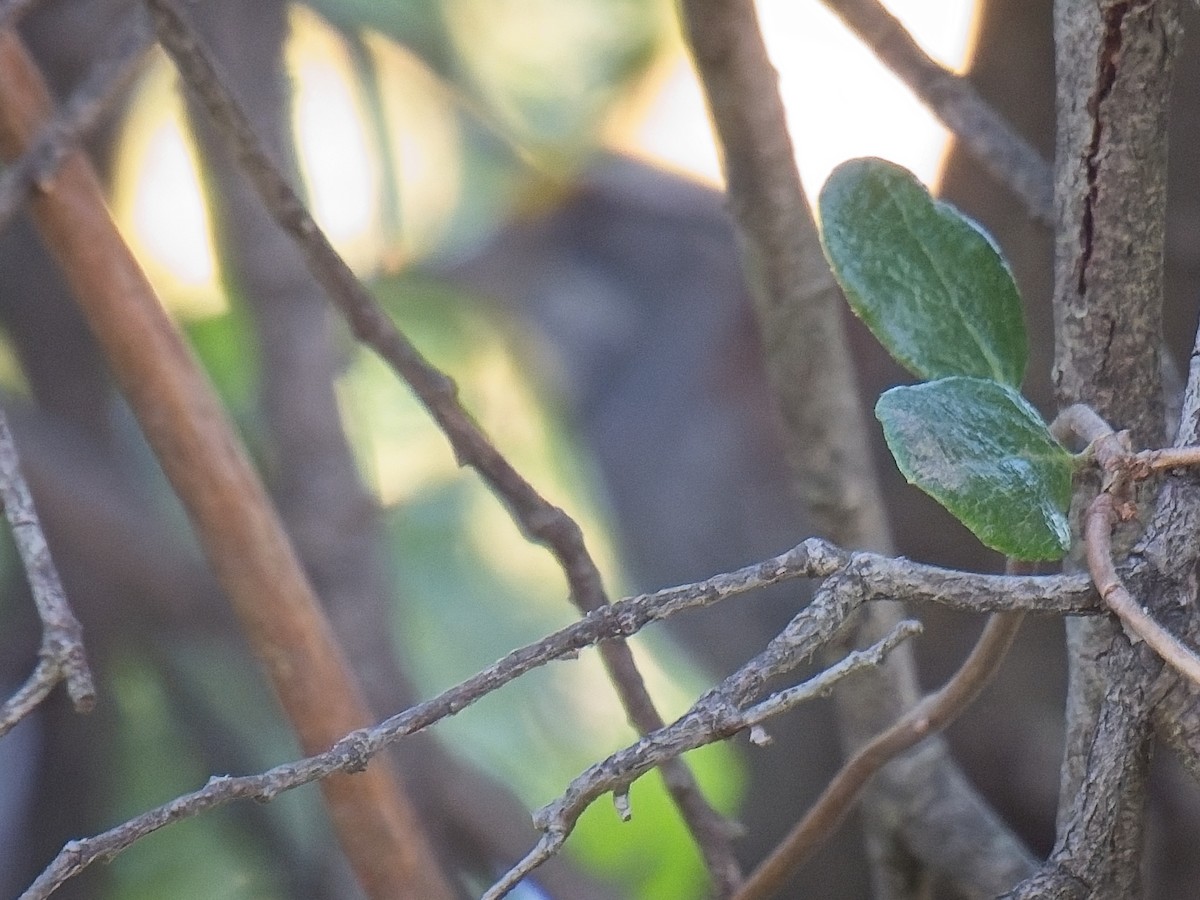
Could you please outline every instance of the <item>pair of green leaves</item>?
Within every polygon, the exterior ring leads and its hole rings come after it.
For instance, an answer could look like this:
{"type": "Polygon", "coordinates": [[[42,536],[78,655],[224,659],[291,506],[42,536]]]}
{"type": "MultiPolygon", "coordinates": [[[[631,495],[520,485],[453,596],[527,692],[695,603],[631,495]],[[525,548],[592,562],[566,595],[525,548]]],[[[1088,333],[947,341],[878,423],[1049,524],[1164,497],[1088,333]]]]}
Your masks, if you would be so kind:
{"type": "Polygon", "coordinates": [[[951,206],[935,200],[910,172],[880,159],[858,159],[842,164],[828,179],[819,198],[823,245],[832,269],[854,311],[895,358],[925,383],[893,388],[881,395],[875,410],[896,463],[906,478],[942,504],[988,546],[1012,557],[1032,560],[1061,558],[1071,543],[1066,511],[1070,498],[1074,458],[1053,438],[1039,414],[1019,393],[1028,353],[1019,293],[1007,265],[987,235],[951,206]]]}

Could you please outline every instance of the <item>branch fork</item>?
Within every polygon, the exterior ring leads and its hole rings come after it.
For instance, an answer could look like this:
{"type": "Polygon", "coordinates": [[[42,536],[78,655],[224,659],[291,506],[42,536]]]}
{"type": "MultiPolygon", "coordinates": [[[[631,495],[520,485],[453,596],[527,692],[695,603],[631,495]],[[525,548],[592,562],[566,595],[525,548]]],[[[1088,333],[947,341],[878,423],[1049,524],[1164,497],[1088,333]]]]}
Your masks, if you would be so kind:
{"type": "Polygon", "coordinates": [[[1137,510],[1133,497],[1134,485],[1158,471],[1200,465],[1200,445],[1132,452],[1129,431],[1115,432],[1099,415],[1084,405],[1074,405],[1064,410],[1052,427],[1061,437],[1072,433],[1090,442],[1082,455],[1094,460],[1102,475],[1101,490],[1089,505],[1084,520],[1087,566],[1098,593],[1112,612],[1117,615],[1132,641],[1145,641],[1162,659],[1200,687],[1200,657],[1153,618],[1148,609],[1136,601],[1117,572],[1113,558],[1112,532],[1115,525],[1136,518],[1137,510]]]}

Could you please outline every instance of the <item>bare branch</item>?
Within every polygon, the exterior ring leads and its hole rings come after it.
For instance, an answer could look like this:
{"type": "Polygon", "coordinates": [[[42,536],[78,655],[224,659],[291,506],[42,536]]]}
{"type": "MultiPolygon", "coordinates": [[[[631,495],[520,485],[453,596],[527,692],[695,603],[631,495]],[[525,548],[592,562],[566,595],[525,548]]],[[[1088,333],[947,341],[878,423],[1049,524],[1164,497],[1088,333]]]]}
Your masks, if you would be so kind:
{"type": "MultiPolygon", "coordinates": [[[[1193,472],[1172,473],[1166,478],[1146,549],[1153,561],[1160,560],[1177,564],[1182,587],[1174,596],[1163,597],[1158,609],[1192,610],[1189,625],[1179,630],[1195,639],[1200,630],[1195,611],[1195,591],[1192,578],[1197,550],[1194,536],[1200,526],[1200,480],[1193,472]]],[[[1156,732],[1176,753],[1184,767],[1200,783],[1200,691],[1189,681],[1178,677],[1154,711],[1156,732]]],[[[1190,359],[1188,378],[1183,394],[1179,425],[1175,437],[1175,447],[1183,447],[1200,442],[1200,331],[1198,329],[1190,359]]]]}
{"type": "Polygon", "coordinates": [[[52,183],[54,175],[71,150],[96,127],[103,115],[127,91],[152,44],[152,36],[148,23],[137,15],[108,55],[95,64],[68,101],[40,131],[27,151],[0,174],[0,232],[4,229],[23,204],[30,189],[48,190],[52,183]]]}
{"type": "Polygon", "coordinates": [[[1053,183],[1051,167],[1036,149],[1017,133],[1010,123],[978,94],[969,79],[947,70],[927,55],[897,19],[877,0],[822,0],[939,119],[987,171],[1016,194],[1034,219],[1046,225],[1053,224],[1053,183]]]}
{"type": "Polygon", "coordinates": [[[961,667],[940,690],[927,696],[893,725],[855,753],[824,790],[812,808],[765,860],[750,874],[734,900],[765,900],[778,892],[789,877],[845,819],[868,781],[891,760],[949,725],[970,706],[995,675],[1008,652],[1024,618],[1024,613],[993,614],[989,619],[979,640],[961,667]]]}
{"type": "Polygon", "coordinates": [[[0,708],[0,736],[4,735],[39,704],[61,680],[65,680],[68,693],[77,711],[88,712],[95,706],[95,690],[91,672],[86,661],[81,625],[72,612],[50,554],[28,486],[20,470],[15,444],[5,414],[0,409],[0,499],[26,573],[43,631],[38,665],[23,687],[0,708]]]}
{"type": "Polygon", "coordinates": [[[799,177],[775,73],[766,52],[753,4],[745,0],[685,0],[682,6],[683,23],[720,144],[729,205],[743,246],[743,268],[753,295],[773,393],[787,433],[787,452],[797,488],[811,513],[815,532],[844,545],[883,551],[890,545],[877,479],[868,450],[866,423],[856,388],[857,379],[847,346],[843,321],[844,300],[822,252],[818,233],[799,177]]]}
{"type": "Polygon", "coordinates": [[[325,754],[276,767],[261,775],[214,779],[207,786],[94,837],[69,844],[25,895],[28,899],[43,897],[93,862],[112,858],[142,837],[178,819],[191,817],[237,799],[269,800],[280,793],[341,771],[358,771],[388,744],[458,712],[531,670],[555,660],[574,658],[583,648],[632,635],[649,624],[688,610],[706,607],[761,587],[799,578],[828,578],[813,600],[761,654],[712,691],[740,709],[752,699],[766,681],[793,669],[834,637],[846,621],[863,603],[892,599],[898,590],[913,590],[915,598],[963,609],[988,608],[994,595],[1012,597],[1008,602],[1039,611],[1102,612],[1099,600],[1087,576],[988,576],[950,571],[864,553],[851,554],[812,537],[786,553],[733,572],[720,574],[701,582],[630,597],[601,608],[536,643],[514,651],[466,681],[371,728],[349,734],[325,754]]]}
{"type": "Polygon", "coordinates": [[[1120,619],[1133,638],[1143,640],[1170,665],[1200,686],[1200,658],[1157,622],[1132,596],[1117,573],[1112,559],[1111,532],[1117,516],[1112,495],[1103,491],[1093,501],[1089,508],[1085,522],[1085,535],[1089,570],[1100,594],[1110,608],[1120,619]]]}
{"type": "Polygon", "coordinates": [[[1200,465],[1200,446],[1188,446],[1184,447],[1166,448],[1142,451],[1137,454],[1137,461],[1151,471],[1156,471],[1200,465]]]}
{"type": "MultiPolygon", "coordinates": [[[[921,632],[920,624],[905,620],[879,642],[864,650],[852,651],[843,660],[802,683],[779,692],[744,710],[719,687],[709,692],[679,720],[592,766],[573,781],[563,795],[534,814],[535,825],[545,834],[532,851],[482,896],[482,900],[499,900],[510,893],[533,870],[560,851],[582,813],[601,796],[612,791],[621,819],[630,819],[627,795],[632,783],[667,759],[759,726],[770,718],[793,708],[801,702],[827,695],[836,683],[855,672],[879,666],[887,654],[902,641],[921,632]]],[[[738,673],[744,677],[749,669],[754,677],[754,662],[738,673]]]]}
{"type": "MultiPolygon", "coordinates": [[[[382,310],[332,246],[284,176],[265,151],[252,126],[219,75],[212,59],[169,0],[147,0],[159,38],[188,86],[209,113],[276,222],[297,242],[311,271],[348,322],[356,337],[379,354],[407,383],[447,437],[460,464],[474,468],[503,503],[526,537],[550,550],[567,577],[572,601],[584,614],[609,602],[603,582],[577,523],[561,509],[547,502],[496,448],[460,404],[454,382],[425,359],[382,310]]],[[[718,885],[735,882],[741,875],[729,839],[730,827],[703,797],[684,762],[672,761],[664,769],[665,783],[696,840],[718,885]]],[[[633,725],[644,735],[664,724],[635,665],[631,651],[623,642],[615,641],[601,647],[602,659],[633,725]]]]}

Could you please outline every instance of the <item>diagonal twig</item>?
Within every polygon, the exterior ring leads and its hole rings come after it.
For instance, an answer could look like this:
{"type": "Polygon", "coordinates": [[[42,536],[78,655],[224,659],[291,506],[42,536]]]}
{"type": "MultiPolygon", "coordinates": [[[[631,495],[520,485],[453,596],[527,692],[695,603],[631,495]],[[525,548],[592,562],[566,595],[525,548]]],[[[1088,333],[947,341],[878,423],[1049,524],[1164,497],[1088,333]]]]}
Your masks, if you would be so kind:
{"type": "Polygon", "coordinates": [[[15,26],[21,18],[33,9],[40,0],[0,0],[0,30],[8,29],[15,26]]]}
{"type": "Polygon", "coordinates": [[[1007,120],[980,96],[969,80],[946,69],[926,54],[898,20],[877,0],[822,0],[875,54],[943,123],[970,154],[990,173],[1019,197],[1035,220],[1049,226],[1053,221],[1053,184],[1051,167],[1041,154],[1018,133],[1007,120]]]}
{"type": "Polygon", "coordinates": [[[152,44],[152,34],[143,16],[137,16],[109,53],[92,67],[85,79],[47,125],[42,128],[27,151],[0,174],[0,232],[4,229],[20,208],[32,188],[47,189],[57,169],[82,138],[94,129],[104,114],[124,93],[132,82],[152,44]]]}
{"type": "MultiPolygon", "coordinates": [[[[205,107],[275,220],[298,244],[312,273],[347,320],[355,337],[374,350],[404,379],[447,437],[460,464],[474,468],[505,505],[527,538],[549,549],[567,578],[573,603],[584,613],[608,603],[604,585],[577,523],[561,509],[547,502],[495,447],[460,404],[453,381],[426,360],[393,323],[331,245],[277,166],[273,162],[197,37],[169,0],[147,0],[161,44],[173,59],[185,83],[205,107]]],[[[689,768],[678,759],[666,765],[663,780],[697,842],[717,884],[733,883],[740,875],[730,841],[731,827],[704,799],[689,768]]],[[[624,643],[616,640],[600,648],[603,661],[632,724],[644,734],[664,725],[635,665],[631,651],[624,643]]]]}
{"type": "Polygon", "coordinates": [[[668,759],[749,729],[752,735],[770,718],[785,712],[806,701],[827,695],[839,681],[864,669],[877,667],[900,642],[921,632],[920,624],[906,620],[869,648],[850,652],[845,658],[815,676],[744,709],[718,689],[709,692],[679,720],[592,766],[574,780],[562,796],[535,813],[535,823],[544,835],[533,849],[483,895],[482,900],[501,900],[539,866],[561,850],[583,812],[604,793],[612,792],[620,816],[629,819],[628,793],[631,783],[668,759]]]}
{"type": "Polygon", "coordinates": [[[0,498],[24,567],[43,631],[38,664],[26,683],[0,708],[0,736],[4,735],[35,708],[59,682],[65,680],[68,693],[77,711],[88,712],[95,706],[95,690],[82,639],[82,628],[72,611],[53,563],[28,486],[21,473],[15,445],[5,414],[0,409],[0,498]]]}
{"type": "Polygon", "coordinates": [[[1118,519],[1113,495],[1106,491],[1097,495],[1088,508],[1085,521],[1085,533],[1088,567],[1100,595],[1132,635],[1144,641],[1165,661],[1200,687],[1200,658],[1153,618],[1146,609],[1135,600],[1116,571],[1112,556],[1112,528],[1118,519]]]}
{"type": "Polygon", "coordinates": [[[994,614],[988,621],[979,640],[961,667],[941,689],[926,697],[889,728],[856,752],[828,785],[806,815],[751,874],[735,896],[735,900],[764,900],[776,894],[784,885],[787,879],[841,823],[870,779],[895,757],[945,728],[970,706],[996,673],[1012,644],[1024,616],[1022,612],[994,614]]]}

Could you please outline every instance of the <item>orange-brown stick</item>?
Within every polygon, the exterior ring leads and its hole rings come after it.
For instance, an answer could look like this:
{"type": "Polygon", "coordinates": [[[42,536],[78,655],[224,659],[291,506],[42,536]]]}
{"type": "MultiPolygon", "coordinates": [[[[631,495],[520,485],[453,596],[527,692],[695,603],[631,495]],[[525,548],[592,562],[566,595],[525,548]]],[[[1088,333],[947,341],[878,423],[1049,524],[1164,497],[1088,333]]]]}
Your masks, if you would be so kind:
{"type": "MultiPolygon", "coordinates": [[[[56,257],[160,463],[187,510],[206,553],[270,679],[306,754],[321,752],[350,731],[370,724],[373,719],[262,485],[210,385],[167,315],[109,216],[98,180],[85,156],[78,151],[64,163],[52,185],[31,197],[29,208],[44,240],[56,257]]],[[[383,762],[375,762],[361,774],[336,776],[321,783],[339,839],[363,887],[372,898],[448,898],[454,895],[437,868],[418,821],[396,778],[383,762]]],[[[9,162],[23,154],[52,113],[52,103],[40,73],[14,32],[0,30],[0,154],[9,162]]]]}

